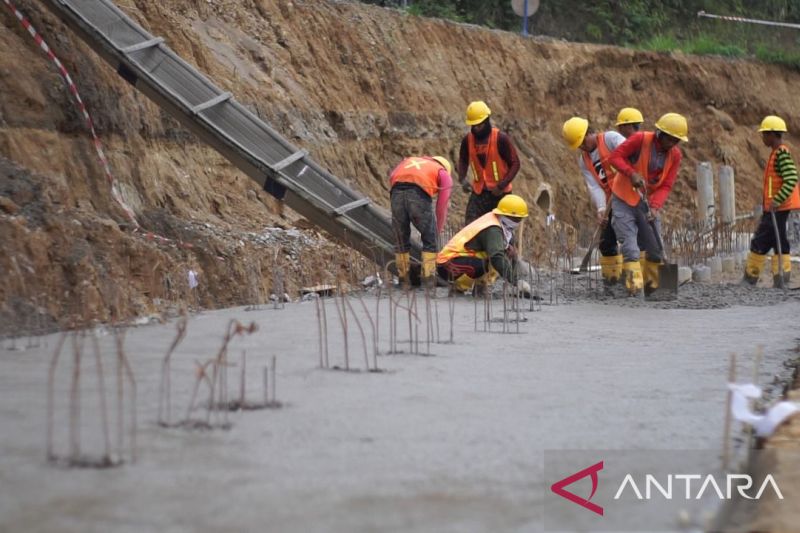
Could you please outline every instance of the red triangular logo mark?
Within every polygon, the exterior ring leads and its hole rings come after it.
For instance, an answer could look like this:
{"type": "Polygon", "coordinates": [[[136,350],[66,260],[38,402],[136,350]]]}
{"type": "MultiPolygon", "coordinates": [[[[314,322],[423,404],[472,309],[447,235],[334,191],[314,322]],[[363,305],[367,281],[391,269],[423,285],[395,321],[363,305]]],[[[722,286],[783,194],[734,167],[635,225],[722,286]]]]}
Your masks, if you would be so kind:
{"type": "Polygon", "coordinates": [[[602,507],[589,501],[594,495],[598,487],[598,471],[603,470],[603,461],[600,462],[569,476],[555,483],[551,487],[551,491],[556,494],[597,514],[603,516],[604,512],[602,507]],[[592,486],[592,492],[587,500],[570,492],[563,488],[587,476],[591,476],[592,486]]]}

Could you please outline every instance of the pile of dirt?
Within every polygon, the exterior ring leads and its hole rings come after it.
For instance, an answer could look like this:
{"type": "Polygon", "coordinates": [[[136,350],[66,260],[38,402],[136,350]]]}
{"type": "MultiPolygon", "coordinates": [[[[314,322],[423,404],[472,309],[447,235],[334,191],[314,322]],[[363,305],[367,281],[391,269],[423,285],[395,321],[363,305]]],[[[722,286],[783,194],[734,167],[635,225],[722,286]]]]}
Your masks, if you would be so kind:
{"type": "MultiPolygon", "coordinates": [[[[684,146],[685,162],[665,215],[686,220],[694,211],[694,166],[701,161],[732,164],[738,175],[737,209],[749,211],[758,200],[761,169],[767,154],[753,128],[765,114],[778,113],[791,124],[800,124],[800,73],[747,61],[648,53],[616,48],[541,40],[449,22],[409,16],[393,10],[342,1],[224,0],[132,0],[119,6],[152,33],[164,37],[171,48],[340,177],[384,206],[388,205],[387,171],[406,154],[444,154],[453,159],[464,131],[462,115],[469,100],[485,99],[493,110],[494,123],[513,134],[523,162],[514,190],[530,200],[543,182],[552,184],[556,217],[573,226],[590,224],[591,209],[574,157],[560,141],[561,123],[575,113],[588,117],[596,128],[609,128],[619,107],[640,107],[649,125],[664,111],[679,111],[689,116],[691,141],[684,146]]],[[[95,122],[126,202],[134,208],[144,229],[195,245],[191,249],[154,242],[131,233],[94,155],[91,140],[55,69],[8,11],[0,17],[6,31],[0,32],[0,155],[5,159],[0,177],[0,270],[12,273],[0,289],[3,316],[15,317],[24,306],[63,324],[123,318],[158,310],[157,301],[186,298],[159,287],[172,286],[192,267],[205,279],[203,305],[223,306],[247,302],[254,271],[263,286],[270,283],[275,246],[253,243],[245,235],[262,233],[265,227],[307,227],[294,213],[282,211],[276,201],[121,79],[38,1],[23,0],[20,7],[50,43],[75,78],[95,122]]],[[[331,265],[350,266],[354,261],[330,242],[322,248],[312,231],[313,244],[299,243],[296,255],[285,258],[293,286],[336,276],[331,265]]],[[[461,220],[467,196],[455,191],[450,223],[461,220]]],[[[534,207],[533,239],[541,235],[545,213],[534,207]]]]}

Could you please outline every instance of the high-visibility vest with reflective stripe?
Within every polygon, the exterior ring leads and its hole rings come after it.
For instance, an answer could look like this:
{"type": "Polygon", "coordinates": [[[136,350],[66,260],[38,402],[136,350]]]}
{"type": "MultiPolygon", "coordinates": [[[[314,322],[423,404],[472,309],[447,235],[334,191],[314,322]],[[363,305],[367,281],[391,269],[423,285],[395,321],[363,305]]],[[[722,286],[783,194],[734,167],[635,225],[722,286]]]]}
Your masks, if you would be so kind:
{"type": "MultiPolygon", "coordinates": [[[[776,149],[772,151],[765,170],[763,192],[763,206],[766,211],[767,201],[772,199],[778,193],[781,188],[783,183],[783,179],[778,173],[776,167],[777,157],[778,151],[782,149],[788,152],[789,150],[787,146],[782,144],[776,149]]],[[[800,209],[800,185],[796,185],[789,196],[783,203],[776,207],[777,211],[800,209]]]]}
{"type": "Polygon", "coordinates": [[[437,255],[436,260],[437,264],[444,264],[456,257],[472,257],[487,258],[486,251],[476,251],[467,249],[465,245],[482,231],[492,226],[501,226],[498,216],[491,212],[489,212],[475,220],[460,231],[449,241],[437,255]]]}
{"type": "MultiPolygon", "coordinates": [[[[472,188],[475,194],[481,194],[484,188],[491,190],[497,189],[497,184],[507,175],[508,165],[499,155],[498,141],[500,132],[498,128],[492,128],[489,138],[488,143],[479,145],[475,144],[475,137],[472,132],[468,133],[467,140],[468,154],[473,177],[472,188]],[[485,155],[486,165],[482,166],[478,155],[485,155]]],[[[502,191],[511,193],[512,187],[510,183],[502,191]]]]}
{"type": "Polygon", "coordinates": [[[438,174],[443,168],[441,164],[430,158],[416,157],[410,157],[401,161],[393,171],[390,177],[390,188],[399,183],[411,183],[418,186],[432,197],[438,192],[438,174]]]}
{"type": "Polygon", "coordinates": [[[582,151],[584,163],[586,167],[592,174],[598,184],[605,192],[606,200],[610,197],[612,184],[617,172],[608,162],[609,157],[611,152],[606,144],[604,132],[596,135],[598,154],[602,168],[606,177],[605,182],[598,173],[590,155],[587,151],[582,151]]]}
{"type": "MultiPolygon", "coordinates": [[[[643,139],[637,162],[633,165],[638,173],[645,178],[648,196],[661,187],[666,177],[671,173],[675,160],[674,154],[679,149],[673,146],[666,156],[663,168],[659,170],[650,171],[649,168],[655,136],[655,132],[643,132],[643,139]]],[[[636,206],[642,200],[638,190],[634,189],[628,176],[619,172],[612,185],[612,192],[630,206],[636,206]]]]}

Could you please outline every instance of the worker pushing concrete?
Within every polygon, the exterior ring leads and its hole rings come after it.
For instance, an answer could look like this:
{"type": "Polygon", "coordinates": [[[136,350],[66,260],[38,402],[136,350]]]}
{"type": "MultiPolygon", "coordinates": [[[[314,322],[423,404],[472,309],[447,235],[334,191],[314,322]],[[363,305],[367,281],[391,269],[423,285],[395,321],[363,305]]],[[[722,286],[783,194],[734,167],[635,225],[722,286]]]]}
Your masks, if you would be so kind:
{"type": "Polygon", "coordinates": [[[625,141],[625,137],[616,131],[597,132],[591,128],[588,120],[580,117],[572,117],[563,124],[562,133],[564,140],[570,149],[582,151],[578,158],[578,164],[596,211],[596,220],[601,232],[599,244],[601,273],[605,285],[609,287],[617,284],[622,272],[623,257],[619,253],[616,233],[610,222],[612,211],[609,207],[611,196],[611,187],[617,171],[609,164],[610,153],[625,141]]]}
{"type": "Polygon", "coordinates": [[[464,192],[471,193],[465,213],[465,225],[494,209],[502,197],[512,192],[512,182],[520,169],[520,162],[515,148],[509,136],[492,126],[490,119],[491,111],[484,101],[476,101],[469,104],[466,111],[466,125],[470,126],[470,132],[462,139],[457,170],[460,183],[464,192]],[[471,181],[467,180],[467,172],[471,170],[471,181]]]}
{"type": "Polygon", "coordinates": [[[615,125],[618,132],[626,139],[635,133],[639,131],[644,121],[643,115],[637,108],[627,107],[619,111],[615,125]]]}
{"type": "Polygon", "coordinates": [[[788,284],[791,272],[790,247],[787,237],[787,221],[790,211],[800,208],[800,192],[797,185],[798,173],[789,149],[783,141],[783,134],[787,132],[786,122],[778,116],[767,116],[762,121],[759,130],[764,144],[772,150],[764,172],[763,187],[763,214],[752,240],[745,268],[744,281],[752,285],[756,284],[763,268],[767,253],[772,249],[774,253],[772,260],[773,283],[775,287],[783,288],[788,284]]]}
{"type": "Polygon", "coordinates": [[[498,274],[524,294],[530,296],[530,286],[528,282],[518,278],[516,252],[511,242],[516,229],[524,218],[528,217],[528,208],[526,202],[519,196],[510,193],[501,199],[496,208],[467,225],[452,238],[438,254],[436,260],[440,277],[454,281],[454,289],[461,292],[468,292],[479,278],[489,282],[498,274]]]}
{"type": "Polygon", "coordinates": [[[405,287],[409,287],[410,253],[410,236],[412,223],[420,233],[422,242],[422,278],[424,283],[430,286],[435,281],[436,259],[438,247],[437,236],[442,230],[446,220],[452,186],[451,167],[450,161],[441,156],[406,157],[390,173],[390,192],[392,225],[395,236],[395,256],[398,276],[405,287]],[[435,213],[432,202],[433,196],[437,196],[435,213]]]}
{"type": "Polygon", "coordinates": [[[676,113],[666,113],[656,123],[656,132],[636,132],[612,152],[608,162],[618,171],[612,186],[612,226],[620,242],[623,256],[623,278],[630,294],[638,294],[644,287],[646,295],[658,288],[659,280],[658,266],[662,263],[663,252],[659,235],[660,227],[659,215],[675,182],[683,155],[677,145],[681,141],[687,142],[688,126],[685,117],[676,113]],[[639,249],[645,250],[645,269],[640,265],[639,249]]]}

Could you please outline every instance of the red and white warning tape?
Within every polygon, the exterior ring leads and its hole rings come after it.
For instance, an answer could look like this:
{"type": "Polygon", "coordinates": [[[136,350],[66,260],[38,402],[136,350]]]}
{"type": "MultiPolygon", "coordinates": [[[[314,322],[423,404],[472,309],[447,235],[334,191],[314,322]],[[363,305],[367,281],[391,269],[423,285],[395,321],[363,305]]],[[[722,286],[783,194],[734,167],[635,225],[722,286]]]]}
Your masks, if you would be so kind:
{"type": "Polygon", "coordinates": [[[711,14],[704,11],[699,11],[697,15],[698,17],[702,17],[722,20],[755,24],[779,27],[784,27],[796,29],[800,29],[800,24],[792,23],[778,22],[756,19],[733,16],[727,16],[711,14]]]}
{"type": "Polygon", "coordinates": [[[166,243],[174,243],[182,247],[191,248],[191,244],[178,241],[149,232],[143,230],[137,220],[134,211],[125,202],[121,195],[116,181],[111,171],[109,163],[103,150],[102,144],[94,129],[93,122],[82,99],[79,94],[78,89],[67,70],[48,45],[26,17],[22,14],[10,0],[1,0],[17,19],[55,66],[68,87],[69,91],[72,95],[79,111],[82,115],[91,134],[96,152],[111,190],[112,197],[124,212],[131,224],[135,233],[139,233],[148,240],[154,240],[166,243]]]}

